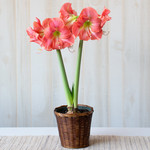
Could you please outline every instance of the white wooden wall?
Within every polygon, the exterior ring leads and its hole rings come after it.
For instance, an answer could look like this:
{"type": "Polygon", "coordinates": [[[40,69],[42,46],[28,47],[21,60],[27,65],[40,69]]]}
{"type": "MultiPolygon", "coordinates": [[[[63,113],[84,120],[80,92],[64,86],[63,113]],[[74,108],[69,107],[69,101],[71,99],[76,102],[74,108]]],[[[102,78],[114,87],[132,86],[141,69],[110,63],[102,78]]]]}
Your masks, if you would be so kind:
{"type": "MultiPolygon", "coordinates": [[[[150,0],[67,0],[73,4],[73,8],[80,12],[85,7],[90,6],[95,8],[100,14],[104,5],[110,9],[112,19],[104,29],[111,32],[108,36],[103,36],[102,40],[98,41],[92,41],[84,42],[81,76],[80,84],[79,103],[86,104],[93,106],[95,111],[93,117],[92,126],[131,127],[150,127],[150,0]]],[[[26,33],[26,27],[31,26],[36,16],[42,20],[47,17],[59,17],[58,12],[62,5],[66,0],[0,0],[0,127],[10,127],[22,126],[26,127],[31,126],[55,126],[56,122],[53,113],[55,107],[66,103],[64,92],[57,59],[55,51],[49,52],[41,52],[38,45],[29,43],[29,38],[26,33]]],[[[77,51],[71,54],[66,48],[62,51],[70,84],[72,84],[74,77],[77,51]]],[[[78,43],[77,39],[74,49],[77,49],[78,43]]]]}

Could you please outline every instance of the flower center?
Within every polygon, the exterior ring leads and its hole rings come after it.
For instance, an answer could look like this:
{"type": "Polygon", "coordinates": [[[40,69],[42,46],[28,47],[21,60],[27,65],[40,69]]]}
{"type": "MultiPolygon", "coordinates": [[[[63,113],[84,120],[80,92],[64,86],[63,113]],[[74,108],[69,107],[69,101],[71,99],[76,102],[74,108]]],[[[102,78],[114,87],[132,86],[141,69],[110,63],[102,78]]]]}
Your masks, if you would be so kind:
{"type": "Polygon", "coordinates": [[[91,21],[87,20],[88,21],[85,21],[83,25],[85,27],[83,28],[87,28],[91,27],[92,24],[91,21]]]}
{"type": "Polygon", "coordinates": [[[77,20],[78,16],[73,15],[69,15],[71,16],[69,17],[67,22],[66,25],[66,26],[70,26],[72,24],[77,20]]]}
{"type": "Polygon", "coordinates": [[[44,36],[44,32],[40,32],[39,34],[42,38],[44,36]]]}
{"type": "Polygon", "coordinates": [[[76,21],[78,17],[79,16],[72,15],[71,19],[72,21],[76,21]]]}
{"type": "Polygon", "coordinates": [[[54,37],[59,37],[61,33],[58,31],[56,31],[53,33],[54,37]]]}

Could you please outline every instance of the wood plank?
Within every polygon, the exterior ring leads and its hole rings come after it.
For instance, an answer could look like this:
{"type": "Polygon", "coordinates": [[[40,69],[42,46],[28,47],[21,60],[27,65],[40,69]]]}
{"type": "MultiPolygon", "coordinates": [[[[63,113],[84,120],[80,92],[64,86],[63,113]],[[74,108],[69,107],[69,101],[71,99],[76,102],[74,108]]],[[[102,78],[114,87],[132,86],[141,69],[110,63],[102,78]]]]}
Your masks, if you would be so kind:
{"type": "Polygon", "coordinates": [[[6,127],[10,126],[12,127],[16,126],[17,119],[17,115],[16,108],[17,110],[16,104],[17,100],[16,91],[17,93],[16,86],[16,38],[16,29],[15,4],[15,0],[4,0],[6,1],[1,0],[0,3],[0,21],[1,19],[0,28],[0,46],[1,44],[0,53],[1,53],[0,58],[0,66],[1,70],[0,75],[0,116],[1,120],[0,123],[0,127],[6,127]]]}
{"type": "Polygon", "coordinates": [[[2,150],[4,149],[9,150],[17,140],[17,137],[7,137],[5,141],[6,142],[2,144],[1,147],[2,150]]]}
{"type": "MultiPolygon", "coordinates": [[[[112,19],[105,29],[111,32],[106,38],[105,36],[99,41],[94,41],[84,42],[83,54],[79,92],[79,103],[87,104],[94,107],[94,112],[92,126],[123,126],[150,127],[150,103],[149,99],[150,95],[150,82],[149,78],[150,74],[150,53],[149,49],[150,45],[150,20],[149,22],[150,14],[149,12],[150,0],[135,0],[131,1],[127,0],[120,1],[116,0],[109,1],[101,0],[88,1],[84,0],[70,0],[74,8],[79,14],[82,9],[89,6],[94,7],[100,14],[104,5],[110,9],[112,19]]],[[[54,117],[53,111],[55,107],[66,103],[66,99],[64,91],[57,58],[55,51],[49,52],[40,52],[40,47],[36,44],[29,44],[29,38],[25,31],[28,26],[32,26],[33,22],[37,16],[42,20],[48,17],[58,17],[60,9],[63,3],[68,2],[68,0],[61,1],[57,0],[53,1],[47,0],[43,1],[37,0],[35,5],[35,0],[25,0],[21,1],[17,0],[0,0],[0,18],[2,21],[0,25],[0,42],[1,46],[0,65],[1,70],[0,77],[0,127],[33,126],[56,126],[56,121],[54,117]]],[[[78,42],[78,38],[74,45],[75,53],[70,53],[66,47],[62,52],[70,86],[72,86],[74,79],[78,42]]]]}
{"type": "Polygon", "coordinates": [[[150,95],[150,79],[149,81],[150,73],[150,68],[149,70],[150,62],[150,41],[150,20],[149,22],[150,15],[149,11],[150,1],[146,0],[143,0],[141,4],[141,12],[140,19],[142,23],[141,27],[140,31],[141,29],[140,37],[141,35],[141,57],[141,61],[140,65],[141,69],[141,84],[140,93],[141,91],[140,100],[140,116],[141,126],[144,127],[149,127],[150,125],[150,103],[149,99],[150,95]]]}
{"type": "Polygon", "coordinates": [[[17,105],[17,126],[27,126],[25,127],[31,126],[31,120],[32,116],[31,111],[31,52],[30,48],[29,39],[26,32],[27,27],[29,27],[30,23],[30,0],[22,0],[24,1],[17,0],[16,3],[16,39],[20,39],[16,41],[16,45],[17,65],[17,100],[18,98],[17,105]]]}
{"type": "Polygon", "coordinates": [[[7,138],[8,137],[3,136],[2,138],[1,136],[0,143],[0,149],[3,149],[1,148],[5,145],[7,138]]]}
{"type": "MultiPolygon", "coordinates": [[[[32,126],[52,126],[53,124],[53,105],[52,92],[53,94],[52,85],[52,53],[50,52],[45,51],[41,52],[40,50],[40,46],[36,44],[32,43],[31,46],[31,71],[32,69],[31,76],[31,80],[32,88],[31,86],[32,104],[32,126]]],[[[48,0],[42,2],[39,0],[36,1],[36,5],[35,7],[35,2],[34,0],[30,0],[30,22],[31,26],[32,24],[35,19],[35,17],[37,17],[42,21],[46,18],[51,16],[51,12],[52,10],[50,9],[53,4],[53,2],[48,0]]]]}
{"type": "Polygon", "coordinates": [[[109,101],[108,105],[109,115],[109,126],[113,126],[111,127],[118,126],[123,126],[123,115],[122,111],[123,101],[123,82],[124,78],[123,61],[123,29],[122,31],[123,27],[123,5],[122,1],[114,0],[111,1],[110,0],[108,6],[112,13],[111,14],[112,19],[110,22],[110,32],[108,46],[109,47],[108,58],[109,64],[108,62],[109,67],[108,76],[108,87],[109,93],[108,91],[109,101]]]}
{"type": "Polygon", "coordinates": [[[30,148],[31,142],[33,137],[31,136],[29,137],[23,137],[24,142],[22,146],[20,147],[25,150],[27,149],[28,150],[30,148]]]}
{"type": "Polygon", "coordinates": [[[124,64],[123,68],[124,72],[124,82],[123,87],[124,91],[123,108],[124,126],[141,126],[141,110],[140,102],[141,96],[141,68],[141,53],[142,49],[141,44],[141,25],[142,27],[141,20],[141,12],[143,11],[141,8],[142,1],[133,0],[133,1],[126,0],[125,2],[124,0],[124,29],[123,27],[124,33],[124,53],[123,58],[124,64]]]}
{"type": "MultiPolygon", "coordinates": [[[[119,149],[128,150],[137,149],[141,150],[141,147],[143,150],[147,150],[150,148],[149,145],[148,147],[149,143],[148,137],[131,137],[125,136],[127,137],[121,136],[101,136],[97,135],[99,136],[91,136],[90,140],[90,144],[89,147],[83,149],[88,150],[97,150],[102,149],[100,150],[119,149]],[[116,144],[116,143],[120,142],[120,145],[116,144]]],[[[7,143],[0,143],[0,145],[1,149],[10,150],[8,149],[15,150],[25,149],[32,150],[43,150],[41,149],[48,150],[50,149],[53,150],[57,149],[62,150],[66,150],[60,144],[59,137],[57,136],[29,136],[25,137],[21,136],[22,137],[7,137],[7,143]]],[[[5,138],[4,136],[3,138],[5,138]]],[[[72,148],[71,150],[73,150],[72,148]]],[[[81,150],[83,150],[82,148],[81,150]]]]}

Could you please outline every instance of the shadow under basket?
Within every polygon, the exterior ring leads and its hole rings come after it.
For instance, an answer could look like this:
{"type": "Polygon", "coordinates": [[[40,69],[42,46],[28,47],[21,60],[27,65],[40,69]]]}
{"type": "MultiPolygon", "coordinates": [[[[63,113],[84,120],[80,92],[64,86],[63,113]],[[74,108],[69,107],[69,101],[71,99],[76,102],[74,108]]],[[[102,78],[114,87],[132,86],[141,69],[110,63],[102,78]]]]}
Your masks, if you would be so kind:
{"type": "Polygon", "coordinates": [[[57,120],[57,122],[59,133],[61,144],[63,147],[68,148],[81,148],[88,147],[89,145],[89,141],[91,122],[93,112],[93,108],[89,106],[85,105],[78,105],[78,109],[81,110],[81,112],[69,114],[67,113],[61,113],[61,111],[66,109],[67,111],[67,107],[68,106],[65,105],[55,108],[54,112],[57,120]],[[82,113],[82,109],[83,110],[88,110],[84,112],[84,111],[82,113]]]}

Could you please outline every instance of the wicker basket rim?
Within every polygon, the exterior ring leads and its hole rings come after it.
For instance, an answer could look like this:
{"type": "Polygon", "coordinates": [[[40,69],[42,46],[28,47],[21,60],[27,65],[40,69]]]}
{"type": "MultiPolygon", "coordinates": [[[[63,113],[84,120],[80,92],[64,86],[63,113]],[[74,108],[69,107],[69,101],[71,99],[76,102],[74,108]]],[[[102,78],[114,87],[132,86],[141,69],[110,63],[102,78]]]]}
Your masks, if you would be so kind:
{"type": "Polygon", "coordinates": [[[80,113],[69,113],[71,114],[67,113],[65,114],[55,111],[58,109],[62,107],[67,107],[67,105],[62,105],[58,107],[57,106],[54,110],[55,115],[61,117],[76,117],[83,116],[87,116],[93,113],[94,112],[93,107],[86,105],[82,104],[78,104],[78,106],[82,106],[87,107],[91,109],[91,111],[80,113]]]}

